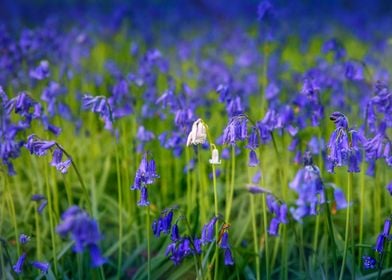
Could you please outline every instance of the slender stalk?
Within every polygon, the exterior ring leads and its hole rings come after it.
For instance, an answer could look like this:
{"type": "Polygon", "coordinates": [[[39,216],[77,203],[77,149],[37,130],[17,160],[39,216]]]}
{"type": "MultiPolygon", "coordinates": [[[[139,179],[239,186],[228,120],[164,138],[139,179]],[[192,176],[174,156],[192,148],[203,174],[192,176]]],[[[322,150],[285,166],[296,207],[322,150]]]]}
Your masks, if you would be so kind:
{"type": "MultiPolygon", "coordinates": [[[[17,223],[15,207],[14,202],[9,185],[8,177],[6,175],[4,176],[5,186],[7,191],[8,201],[8,206],[10,213],[11,218],[12,216],[12,221],[14,228],[15,240],[18,240],[19,232],[17,223]]],[[[19,256],[21,252],[20,250],[20,246],[19,242],[16,242],[17,250],[19,256]]]]}
{"type": "Polygon", "coordinates": [[[258,242],[258,238],[257,229],[256,220],[255,201],[254,203],[255,198],[254,195],[250,194],[251,213],[252,217],[252,228],[253,234],[254,248],[254,252],[256,260],[256,279],[258,280],[262,279],[260,277],[260,259],[258,242]]]}
{"type": "Polygon", "coordinates": [[[334,231],[334,227],[333,225],[331,213],[329,203],[328,194],[326,189],[324,185],[323,192],[324,190],[324,196],[326,201],[325,205],[326,215],[328,227],[329,236],[331,240],[332,244],[332,252],[333,262],[334,274],[335,278],[333,279],[337,279],[337,257],[336,255],[337,249],[334,231]]]}
{"type": "Polygon", "coordinates": [[[226,207],[226,213],[225,218],[226,216],[226,221],[230,222],[230,218],[232,203],[234,193],[235,173],[235,147],[234,144],[231,148],[231,177],[229,190],[226,207]]]}
{"type": "Polygon", "coordinates": [[[48,200],[49,216],[50,231],[52,247],[52,253],[54,270],[54,274],[57,275],[58,269],[57,271],[56,251],[57,253],[55,239],[54,228],[53,207],[52,196],[50,188],[49,180],[48,171],[47,165],[45,163],[45,173],[46,191],[46,195],[48,200]]]}
{"type": "MultiPolygon", "coordinates": [[[[348,174],[347,195],[347,200],[349,205],[348,205],[346,213],[345,235],[345,242],[343,256],[343,260],[340,273],[339,280],[342,280],[343,278],[346,264],[346,260],[348,251],[350,235],[350,224],[352,223],[351,218],[351,206],[350,206],[352,194],[352,173],[348,174]]],[[[353,275],[352,275],[354,278],[354,273],[355,267],[353,267],[353,275]]],[[[353,246],[352,245],[352,250],[354,250],[353,246]]],[[[350,241],[353,243],[353,240],[350,241]]],[[[352,257],[354,258],[354,254],[352,257]]]]}
{"type": "Polygon", "coordinates": [[[264,192],[262,195],[262,202],[263,218],[264,236],[265,236],[264,241],[265,247],[265,256],[266,274],[266,280],[271,279],[270,276],[269,257],[269,240],[268,231],[267,212],[266,195],[264,192]]]}
{"type": "MultiPolygon", "coordinates": [[[[219,266],[219,253],[218,240],[219,236],[218,227],[218,223],[215,223],[216,242],[215,251],[215,268],[214,279],[216,280],[218,276],[219,266]]],[[[213,185],[214,193],[214,205],[215,215],[217,218],[219,214],[218,209],[218,196],[217,192],[216,173],[215,166],[216,165],[212,164],[213,185]]]]}
{"type": "Polygon", "coordinates": [[[151,245],[150,220],[150,206],[147,206],[147,210],[146,225],[147,243],[147,256],[148,258],[147,262],[148,272],[148,280],[152,279],[151,278],[151,245]]]}
{"type": "Polygon", "coordinates": [[[123,225],[123,220],[122,211],[123,207],[122,202],[122,190],[121,173],[119,159],[118,145],[116,145],[116,157],[117,181],[118,201],[118,223],[119,227],[118,231],[119,231],[118,235],[119,241],[118,258],[117,269],[117,279],[120,279],[121,275],[122,257],[122,253],[123,225]]]}

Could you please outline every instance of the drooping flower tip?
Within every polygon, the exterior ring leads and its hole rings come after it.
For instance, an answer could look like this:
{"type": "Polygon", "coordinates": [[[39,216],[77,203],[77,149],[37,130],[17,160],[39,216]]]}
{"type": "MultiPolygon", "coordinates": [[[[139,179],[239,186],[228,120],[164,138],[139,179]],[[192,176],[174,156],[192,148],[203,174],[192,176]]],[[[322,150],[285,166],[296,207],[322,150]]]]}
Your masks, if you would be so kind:
{"type": "Polygon", "coordinates": [[[330,120],[334,122],[337,128],[340,127],[345,128],[343,129],[348,129],[348,120],[346,116],[343,113],[339,112],[335,112],[330,115],[330,120]]]}
{"type": "Polygon", "coordinates": [[[142,187],[140,194],[140,199],[137,204],[139,206],[145,207],[146,206],[150,205],[150,202],[148,200],[148,191],[146,187],[142,187]]]}
{"type": "Polygon", "coordinates": [[[224,252],[224,263],[226,266],[233,265],[234,265],[234,261],[231,250],[229,249],[231,248],[226,248],[224,252]]]}
{"type": "Polygon", "coordinates": [[[14,272],[18,274],[19,274],[23,271],[23,267],[26,257],[27,254],[24,251],[21,256],[18,258],[17,262],[13,267],[14,272]]]}
{"type": "Polygon", "coordinates": [[[20,234],[19,238],[19,242],[24,245],[25,244],[26,244],[30,241],[31,237],[25,234],[20,234]]]}
{"type": "Polygon", "coordinates": [[[248,184],[246,187],[249,192],[253,194],[257,194],[261,193],[272,194],[268,189],[264,188],[254,185],[252,185],[248,184]]]}
{"type": "Polygon", "coordinates": [[[46,262],[33,261],[32,263],[31,261],[31,265],[40,270],[42,272],[40,273],[46,274],[48,271],[50,267],[50,264],[46,262]]]}
{"type": "Polygon", "coordinates": [[[221,160],[219,158],[219,153],[218,149],[214,148],[212,151],[212,154],[211,159],[209,159],[210,164],[214,165],[218,165],[221,164],[221,160]]]}
{"type": "Polygon", "coordinates": [[[207,129],[205,124],[202,119],[198,118],[200,119],[197,120],[193,123],[191,131],[188,136],[186,145],[188,146],[193,145],[203,144],[206,142],[207,136],[207,129]]]}

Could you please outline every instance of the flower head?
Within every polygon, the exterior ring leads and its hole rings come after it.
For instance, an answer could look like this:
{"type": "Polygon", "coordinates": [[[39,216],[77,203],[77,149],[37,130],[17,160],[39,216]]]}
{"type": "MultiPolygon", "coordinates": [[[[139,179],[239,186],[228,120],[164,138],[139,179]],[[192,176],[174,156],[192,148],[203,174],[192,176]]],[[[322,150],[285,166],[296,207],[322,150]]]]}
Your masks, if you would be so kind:
{"type": "Polygon", "coordinates": [[[27,255],[24,251],[21,256],[18,258],[17,262],[13,267],[13,271],[14,269],[15,273],[20,274],[22,272],[24,263],[26,258],[26,254],[27,255]]]}
{"type": "Polygon", "coordinates": [[[363,266],[365,270],[374,269],[376,268],[377,262],[373,257],[369,256],[364,256],[362,257],[363,265],[363,266]]]}
{"type": "MultiPolygon", "coordinates": [[[[58,234],[62,237],[66,237],[70,233],[75,243],[74,248],[74,252],[80,253],[87,249],[89,250],[92,260],[93,267],[95,265],[95,261],[99,259],[103,259],[98,248],[98,243],[102,238],[97,222],[93,219],[83,210],[77,206],[71,206],[62,214],[61,219],[61,223],[57,226],[56,230],[58,234]]],[[[102,264],[102,261],[96,263],[102,264]]]]}
{"type": "Polygon", "coordinates": [[[191,131],[188,136],[186,145],[189,146],[192,144],[194,145],[203,144],[206,142],[207,136],[207,129],[205,124],[202,119],[198,118],[200,119],[197,120],[193,123],[191,131]]]}
{"type": "Polygon", "coordinates": [[[40,270],[42,274],[43,272],[45,275],[48,271],[50,267],[50,264],[46,262],[33,261],[32,263],[31,261],[31,265],[36,268],[40,270]]]}

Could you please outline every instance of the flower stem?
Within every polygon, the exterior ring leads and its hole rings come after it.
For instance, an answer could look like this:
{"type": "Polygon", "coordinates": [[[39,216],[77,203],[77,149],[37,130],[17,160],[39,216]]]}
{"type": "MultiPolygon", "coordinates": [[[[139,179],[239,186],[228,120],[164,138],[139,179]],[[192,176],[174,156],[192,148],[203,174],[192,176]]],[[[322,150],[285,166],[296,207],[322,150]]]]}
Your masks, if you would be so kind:
{"type": "Polygon", "coordinates": [[[122,256],[123,230],[123,222],[122,211],[123,207],[122,202],[122,187],[120,167],[119,158],[118,145],[116,145],[116,157],[117,181],[118,201],[118,224],[119,226],[118,231],[119,231],[118,235],[119,241],[118,257],[117,270],[117,278],[120,279],[121,275],[122,256]]]}
{"type": "Polygon", "coordinates": [[[150,227],[150,206],[147,206],[147,210],[146,225],[147,243],[147,255],[148,261],[147,259],[148,273],[148,280],[152,279],[151,278],[151,246],[150,227]]]}
{"type": "MultiPolygon", "coordinates": [[[[345,269],[348,250],[349,245],[350,233],[350,224],[352,223],[351,218],[351,207],[350,205],[352,193],[352,173],[348,174],[347,194],[347,198],[348,204],[346,214],[345,235],[345,243],[343,255],[343,259],[340,273],[339,280],[343,279],[345,269]]],[[[352,275],[354,278],[354,273],[355,267],[353,267],[353,275],[352,275]]],[[[352,250],[354,250],[354,248],[352,245],[352,250]]],[[[350,241],[353,243],[353,240],[350,241]]],[[[352,257],[354,258],[354,254],[352,257]]]]}
{"type": "Polygon", "coordinates": [[[226,213],[225,218],[226,216],[226,221],[229,222],[230,220],[230,216],[232,203],[234,192],[235,173],[235,147],[234,144],[231,148],[231,177],[229,191],[227,199],[226,209],[226,213]]]}
{"type": "MultiPolygon", "coordinates": [[[[217,192],[216,173],[215,166],[216,165],[212,164],[213,188],[214,190],[214,201],[215,215],[217,218],[219,214],[218,209],[218,197],[217,192]]],[[[219,260],[219,253],[218,240],[219,236],[218,227],[218,223],[215,223],[216,242],[215,251],[215,268],[214,279],[216,280],[218,276],[219,260]]]]}
{"type": "Polygon", "coordinates": [[[267,212],[266,199],[266,195],[264,192],[262,195],[262,202],[263,218],[264,236],[265,236],[264,240],[265,246],[265,255],[266,275],[266,280],[271,279],[270,276],[269,257],[269,242],[268,231],[267,212]]]}
{"type": "Polygon", "coordinates": [[[250,194],[251,213],[252,215],[252,225],[254,244],[254,252],[256,260],[256,279],[258,280],[262,279],[260,277],[260,258],[258,244],[258,238],[256,220],[255,204],[254,199],[255,199],[254,195],[250,194]]]}

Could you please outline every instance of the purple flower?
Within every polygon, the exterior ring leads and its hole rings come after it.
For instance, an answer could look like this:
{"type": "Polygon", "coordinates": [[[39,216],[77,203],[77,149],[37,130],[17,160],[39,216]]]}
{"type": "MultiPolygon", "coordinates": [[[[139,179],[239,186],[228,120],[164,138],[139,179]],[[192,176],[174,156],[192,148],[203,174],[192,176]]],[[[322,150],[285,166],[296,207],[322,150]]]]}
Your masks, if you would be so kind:
{"type": "Polygon", "coordinates": [[[382,253],[384,249],[384,245],[386,237],[385,237],[383,233],[379,234],[377,239],[376,244],[374,248],[375,251],[379,253],[382,253]]]}
{"type": "Polygon", "coordinates": [[[232,252],[231,252],[230,248],[226,248],[224,252],[224,263],[226,266],[230,265],[234,265],[234,261],[232,256],[232,252]]]}
{"type": "Polygon", "coordinates": [[[247,120],[246,116],[242,115],[237,115],[239,116],[235,116],[230,119],[229,123],[224,130],[223,137],[223,143],[226,144],[235,145],[237,141],[242,141],[246,139],[248,134],[247,133],[247,120]]]}
{"type": "Polygon", "coordinates": [[[46,262],[33,261],[32,263],[31,261],[31,265],[40,270],[42,274],[43,272],[45,275],[48,271],[50,267],[50,264],[46,262]]]}
{"type": "Polygon", "coordinates": [[[361,134],[355,130],[349,129],[348,125],[348,121],[345,115],[339,112],[334,112],[329,118],[335,123],[336,127],[335,131],[331,135],[328,145],[329,150],[328,161],[328,171],[332,173],[335,167],[336,166],[348,165],[348,172],[360,172],[359,165],[362,159],[360,151],[360,146],[363,142],[363,138],[361,134]]]}
{"type": "Polygon", "coordinates": [[[201,237],[201,241],[203,245],[213,242],[213,241],[215,237],[215,225],[218,219],[217,217],[213,217],[207,224],[203,226],[201,237]]]}
{"type": "Polygon", "coordinates": [[[49,68],[49,62],[45,60],[42,60],[38,66],[34,69],[30,70],[29,74],[31,78],[37,79],[38,80],[42,80],[48,77],[49,77],[50,73],[49,68]]]}
{"type": "Polygon", "coordinates": [[[30,151],[30,153],[38,156],[42,156],[46,154],[48,150],[49,150],[56,145],[56,142],[54,141],[47,141],[38,139],[33,133],[32,135],[28,136],[27,143],[25,144],[26,148],[30,151]]]}
{"type": "Polygon", "coordinates": [[[44,210],[48,203],[48,202],[46,199],[42,201],[37,209],[38,213],[41,214],[42,214],[43,210],[44,210]]]}
{"type": "Polygon", "coordinates": [[[219,243],[220,248],[225,249],[230,248],[230,247],[228,239],[229,238],[228,231],[225,231],[222,235],[221,239],[220,244],[219,243]]]}
{"type": "Polygon", "coordinates": [[[141,190],[143,186],[145,186],[154,183],[156,178],[160,178],[156,172],[156,167],[155,162],[153,159],[149,160],[147,158],[147,153],[145,153],[141,161],[138,169],[135,176],[134,183],[131,187],[131,190],[141,190]]]}
{"type": "Polygon", "coordinates": [[[171,240],[174,242],[178,241],[180,239],[179,230],[177,224],[174,224],[171,230],[171,240]]]}
{"type": "Polygon", "coordinates": [[[101,251],[97,245],[95,244],[90,244],[88,247],[89,252],[91,259],[91,266],[94,267],[99,267],[106,263],[107,261],[107,259],[103,257],[101,251]]]}
{"type": "Polygon", "coordinates": [[[386,219],[384,223],[383,234],[384,236],[388,237],[390,232],[391,226],[391,219],[387,218],[389,219],[386,219]]]}
{"type": "Polygon", "coordinates": [[[280,222],[279,219],[274,217],[273,219],[272,217],[270,224],[268,233],[273,236],[277,236],[278,235],[279,227],[280,222]]]}
{"type": "Polygon", "coordinates": [[[24,263],[26,258],[26,254],[24,251],[22,254],[17,261],[17,262],[13,267],[14,272],[18,274],[20,274],[22,272],[24,263]]]}
{"type": "Polygon", "coordinates": [[[346,200],[346,199],[342,190],[338,188],[334,188],[334,196],[336,204],[336,209],[338,210],[343,209],[348,207],[349,205],[346,200]]]}
{"type": "Polygon", "coordinates": [[[98,113],[99,115],[103,120],[105,124],[105,129],[110,130],[112,130],[113,120],[113,118],[111,108],[105,96],[95,96],[84,95],[82,99],[82,106],[84,110],[89,110],[95,113],[98,113]]]}
{"type": "Polygon", "coordinates": [[[148,192],[147,188],[143,186],[141,189],[140,194],[140,199],[137,204],[139,206],[146,206],[150,205],[150,202],[148,200],[148,192]]]}
{"type": "Polygon", "coordinates": [[[152,229],[154,236],[159,237],[161,232],[165,233],[163,234],[167,234],[170,232],[172,220],[173,218],[173,210],[171,209],[167,210],[165,210],[161,215],[158,220],[154,220],[152,225],[152,229]]]}
{"type": "Polygon", "coordinates": [[[249,159],[248,166],[253,167],[257,166],[259,164],[259,160],[258,159],[255,151],[254,150],[250,150],[249,157],[249,159]]]}
{"type": "Polygon", "coordinates": [[[370,256],[364,256],[362,257],[363,265],[363,266],[365,270],[374,269],[376,268],[377,261],[372,257],[370,256]]]}
{"type": "Polygon", "coordinates": [[[25,234],[20,234],[19,238],[19,242],[24,245],[25,244],[26,244],[30,241],[31,237],[25,234]]]}
{"type": "Polygon", "coordinates": [[[45,197],[45,196],[41,194],[33,194],[31,198],[32,201],[40,201],[46,198],[45,197]]]}
{"type": "Polygon", "coordinates": [[[88,215],[85,211],[81,209],[77,206],[71,206],[62,214],[61,219],[61,223],[57,226],[56,230],[58,234],[62,237],[66,237],[70,233],[75,243],[74,250],[76,253],[80,253],[87,249],[89,250],[92,261],[92,266],[99,265],[104,263],[101,258],[99,250],[97,250],[99,241],[102,239],[97,222],[88,215]]]}

